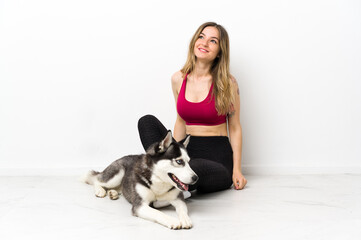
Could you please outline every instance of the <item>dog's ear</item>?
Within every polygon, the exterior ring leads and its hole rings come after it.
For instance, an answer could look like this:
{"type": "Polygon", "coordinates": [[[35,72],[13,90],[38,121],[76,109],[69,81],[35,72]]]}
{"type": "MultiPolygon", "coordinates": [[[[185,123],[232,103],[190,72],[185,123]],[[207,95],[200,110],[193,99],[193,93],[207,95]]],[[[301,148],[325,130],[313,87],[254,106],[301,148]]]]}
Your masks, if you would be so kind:
{"type": "Polygon", "coordinates": [[[165,138],[160,142],[158,152],[162,152],[166,151],[166,150],[171,144],[173,140],[172,134],[171,130],[168,130],[168,132],[165,138]]]}
{"type": "Polygon", "coordinates": [[[183,142],[184,147],[187,148],[188,145],[190,140],[190,135],[187,135],[187,136],[183,142]]]}

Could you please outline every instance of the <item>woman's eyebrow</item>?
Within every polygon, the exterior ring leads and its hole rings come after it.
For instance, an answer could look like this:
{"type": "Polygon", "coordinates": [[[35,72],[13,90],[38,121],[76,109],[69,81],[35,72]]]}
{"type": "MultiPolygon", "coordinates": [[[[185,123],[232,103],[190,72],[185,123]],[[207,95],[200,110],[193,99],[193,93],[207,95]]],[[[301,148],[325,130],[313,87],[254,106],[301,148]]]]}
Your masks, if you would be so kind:
{"type": "MultiPolygon", "coordinates": [[[[214,38],[218,40],[218,41],[220,40],[216,37],[212,37],[210,38],[214,38]]],[[[202,33],[201,34],[205,36],[206,36],[206,34],[202,33]]]]}

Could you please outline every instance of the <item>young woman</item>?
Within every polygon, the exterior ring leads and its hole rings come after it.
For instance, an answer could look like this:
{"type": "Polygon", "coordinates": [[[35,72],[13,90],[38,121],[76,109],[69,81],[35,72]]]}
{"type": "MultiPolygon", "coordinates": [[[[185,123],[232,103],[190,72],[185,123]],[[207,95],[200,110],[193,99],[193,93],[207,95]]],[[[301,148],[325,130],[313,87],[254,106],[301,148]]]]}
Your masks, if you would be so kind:
{"type": "MultiPolygon", "coordinates": [[[[241,165],[242,143],[242,131],[240,121],[240,102],[238,86],[236,80],[229,74],[229,40],[227,32],[222,26],[212,22],[207,22],[200,26],[190,42],[187,60],[183,68],[172,76],[172,87],[177,109],[177,117],[173,133],[175,140],[180,141],[185,138],[187,134],[192,136],[186,150],[191,158],[190,165],[199,177],[198,183],[190,187],[190,191],[196,189],[201,192],[213,192],[228,189],[233,183],[236,190],[243,189],[247,182],[242,173],[241,165]]],[[[151,144],[164,138],[167,130],[160,121],[153,116],[148,115],[139,119],[138,128],[143,146],[146,150],[151,144]]]]}

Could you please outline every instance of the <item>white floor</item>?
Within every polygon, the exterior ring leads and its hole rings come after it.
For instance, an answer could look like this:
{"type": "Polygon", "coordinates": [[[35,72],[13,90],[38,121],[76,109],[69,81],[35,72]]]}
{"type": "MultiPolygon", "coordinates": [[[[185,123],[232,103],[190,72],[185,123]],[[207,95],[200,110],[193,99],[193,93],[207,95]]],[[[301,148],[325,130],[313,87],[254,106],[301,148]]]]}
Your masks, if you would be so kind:
{"type": "MultiPolygon", "coordinates": [[[[94,197],[92,187],[79,182],[76,177],[63,176],[59,177],[36,176],[32,177],[0,177],[0,239],[6,240],[11,239],[161,239],[225,239],[261,240],[270,239],[304,240],[309,239],[326,240],[341,239],[361,239],[361,175],[345,174],[341,175],[301,175],[279,176],[247,176],[249,183],[246,189],[239,191],[231,190],[205,195],[194,194],[187,202],[189,210],[194,226],[191,230],[170,230],[160,225],[131,216],[131,206],[122,197],[114,202],[108,198],[102,199],[94,197]]],[[[175,215],[173,208],[169,207],[162,210],[168,214],[175,215]]]]}

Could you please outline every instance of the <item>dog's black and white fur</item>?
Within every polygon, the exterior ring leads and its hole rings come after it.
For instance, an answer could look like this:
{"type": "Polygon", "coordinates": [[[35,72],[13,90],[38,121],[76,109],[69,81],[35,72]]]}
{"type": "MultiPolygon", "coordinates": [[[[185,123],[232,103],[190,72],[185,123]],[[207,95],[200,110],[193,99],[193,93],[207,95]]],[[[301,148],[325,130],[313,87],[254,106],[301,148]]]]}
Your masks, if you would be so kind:
{"type": "Polygon", "coordinates": [[[190,159],[185,148],[189,141],[189,135],[186,139],[183,144],[181,144],[173,140],[171,132],[169,130],[167,135],[161,142],[155,143],[147,149],[146,154],[126,156],[115,161],[110,165],[101,173],[93,171],[89,172],[83,179],[84,182],[94,185],[96,197],[104,197],[108,194],[111,199],[117,199],[120,192],[132,205],[132,215],[156,222],[172,229],[179,229],[183,228],[188,229],[192,227],[192,223],[188,215],[188,211],[181,191],[188,190],[188,184],[194,184],[199,178],[190,167],[188,163],[190,159]],[[179,219],[167,215],[156,209],[149,206],[156,201],[167,201],[174,206],[178,215],[179,219]]]}

